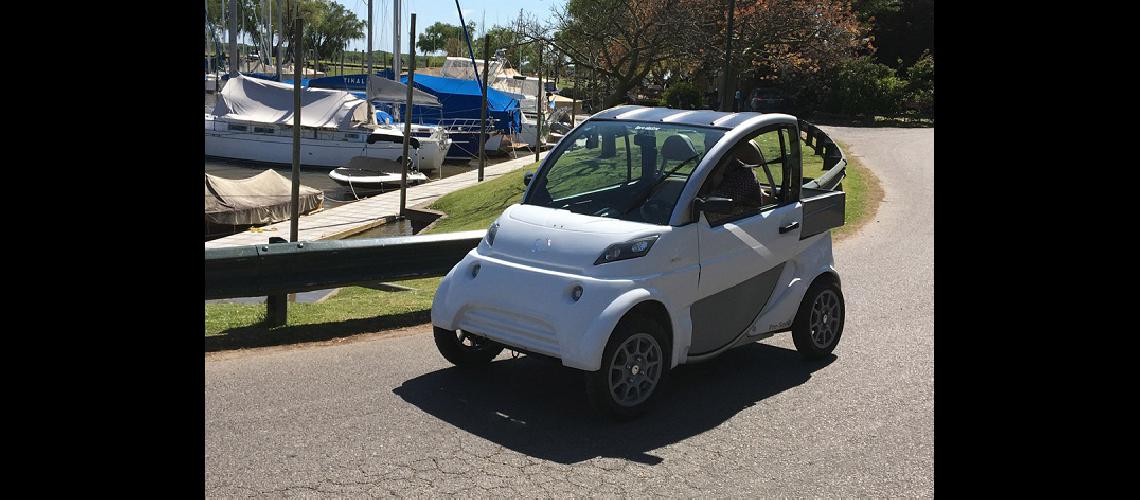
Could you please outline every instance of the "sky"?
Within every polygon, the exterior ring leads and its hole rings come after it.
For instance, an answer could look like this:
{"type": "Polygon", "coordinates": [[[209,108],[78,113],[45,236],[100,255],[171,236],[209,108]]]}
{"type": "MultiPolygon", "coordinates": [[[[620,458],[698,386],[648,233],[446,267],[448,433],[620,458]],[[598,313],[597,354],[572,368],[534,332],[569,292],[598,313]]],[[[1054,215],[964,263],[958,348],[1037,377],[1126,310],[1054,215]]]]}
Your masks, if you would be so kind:
{"type": "MultiPolygon", "coordinates": [[[[469,24],[473,21],[481,34],[485,22],[487,26],[506,25],[517,20],[520,9],[542,22],[549,22],[552,18],[551,9],[564,5],[564,0],[459,0],[464,19],[469,24]]],[[[401,52],[406,54],[408,50],[407,32],[409,28],[410,13],[417,13],[416,37],[426,28],[437,22],[460,26],[460,17],[455,5],[455,0],[402,0],[401,14],[402,20],[401,52]]],[[[391,51],[393,40],[393,2],[401,0],[372,0],[373,14],[373,49],[391,51]]],[[[357,14],[361,20],[367,21],[367,0],[334,0],[357,14]]],[[[362,38],[349,43],[350,50],[366,50],[366,40],[362,38]]]]}

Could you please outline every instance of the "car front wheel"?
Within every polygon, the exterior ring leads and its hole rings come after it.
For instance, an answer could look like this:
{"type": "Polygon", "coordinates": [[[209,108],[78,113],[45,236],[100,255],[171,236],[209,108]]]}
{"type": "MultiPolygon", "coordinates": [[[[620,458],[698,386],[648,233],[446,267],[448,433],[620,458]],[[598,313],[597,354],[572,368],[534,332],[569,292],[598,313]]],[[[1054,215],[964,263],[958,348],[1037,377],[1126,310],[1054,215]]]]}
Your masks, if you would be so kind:
{"type": "Polygon", "coordinates": [[[845,317],[845,305],[842,292],[838,284],[829,279],[819,279],[812,284],[801,303],[793,324],[792,337],[797,350],[807,359],[818,359],[829,355],[836,347],[842,335],[845,317]]]}
{"type": "Polygon", "coordinates": [[[619,419],[631,419],[644,413],[653,403],[660,392],[669,366],[669,353],[664,330],[655,321],[638,316],[623,319],[615,329],[603,352],[600,370],[586,373],[587,393],[594,407],[600,412],[619,419]]]}

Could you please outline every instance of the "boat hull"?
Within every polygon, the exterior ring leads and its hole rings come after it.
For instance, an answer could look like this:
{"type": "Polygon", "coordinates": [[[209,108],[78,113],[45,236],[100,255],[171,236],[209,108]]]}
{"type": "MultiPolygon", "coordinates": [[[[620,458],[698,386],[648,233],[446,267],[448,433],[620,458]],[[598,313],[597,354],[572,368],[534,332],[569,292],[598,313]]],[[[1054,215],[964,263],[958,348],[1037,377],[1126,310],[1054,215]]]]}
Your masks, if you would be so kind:
{"type": "MultiPolygon", "coordinates": [[[[330,179],[340,185],[348,187],[358,188],[400,187],[401,182],[401,175],[396,173],[377,173],[361,174],[352,172],[352,169],[338,168],[329,173],[330,179]]],[[[408,185],[418,184],[427,180],[426,174],[418,172],[408,172],[407,177],[407,181],[408,185]]]]}
{"type": "MultiPolygon", "coordinates": [[[[205,133],[205,154],[209,156],[288,165],[292,165],[292,137],[288,135],[274,135],[211,129],[208,119],[205,133]]],[[[403,154],[402,143],[378,141],[372,144],[339,140],[309,138],[301,137],[301,165],[309,167],[339,167],[345,165],[354,156],[364,156],[397,161],[403,154]]],[[[444,160],[445,152],[451,145],[450,140],[441,141],[419,138],[421,147],[409,151],[414,166],[423,171],[432,171],[438,169],[444,160]]]]}

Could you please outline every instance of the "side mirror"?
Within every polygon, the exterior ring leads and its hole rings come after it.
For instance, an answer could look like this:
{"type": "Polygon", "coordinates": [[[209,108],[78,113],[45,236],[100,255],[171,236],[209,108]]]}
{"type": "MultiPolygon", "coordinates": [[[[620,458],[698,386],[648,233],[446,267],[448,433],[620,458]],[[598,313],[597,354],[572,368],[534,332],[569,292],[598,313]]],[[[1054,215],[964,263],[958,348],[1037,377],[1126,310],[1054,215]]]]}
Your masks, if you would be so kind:
{"type": "Polygon", "coordinates": [[[716,197],[710,197],[705,199],[697,198],[694,202],[694,207],[695,211],[699,212],[718,213],[722,214],[731,212],[733,208],[733,200],[731,199],[716,197]]]}
{"type": "Polygon", "coordinates": [[[535,174],[531,171],[529,171],[524,174],[523,180],[525,186],[529,186],[529,185],[533,178],[535,174]]]}

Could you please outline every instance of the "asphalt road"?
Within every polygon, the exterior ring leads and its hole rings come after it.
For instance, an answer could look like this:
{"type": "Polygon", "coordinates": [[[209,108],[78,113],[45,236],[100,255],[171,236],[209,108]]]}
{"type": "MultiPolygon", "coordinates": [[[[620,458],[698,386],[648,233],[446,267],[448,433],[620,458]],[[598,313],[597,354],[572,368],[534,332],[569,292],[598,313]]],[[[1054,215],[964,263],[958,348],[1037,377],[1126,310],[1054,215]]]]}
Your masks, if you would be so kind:
{"type": "Polygon", "coordinates": [[[801,362],[787,333],[731,351],[714,362],[677,368],[656,411],[637,421],[619,424],[597,417],[588,409],[580,374],[549,362],[503,355],[486,373],[470,375],[450,366],[436,351],[427,327],[335,345],[208,355],[205,364],[206,496],[501,496],[746,496],[933,497],[933,129],[827,129],[878,173],[886,195],[875,221],[834,248],[848,307],[844,336],[831,361],[801,362]]]}

